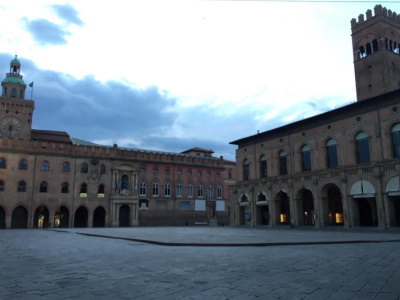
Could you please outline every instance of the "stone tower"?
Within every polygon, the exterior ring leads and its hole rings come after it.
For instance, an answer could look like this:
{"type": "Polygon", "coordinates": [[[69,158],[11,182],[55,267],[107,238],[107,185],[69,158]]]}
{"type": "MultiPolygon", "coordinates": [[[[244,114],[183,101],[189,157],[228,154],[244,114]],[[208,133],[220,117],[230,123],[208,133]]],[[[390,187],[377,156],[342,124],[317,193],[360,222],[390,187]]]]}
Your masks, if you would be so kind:
{"type": "Polygon", "coordinates": [[[354,17],[351,21],[352,39],[357,97],[357,101],[361,101],[373,97],[395,90],[400,89],[400,55],[399,51],[400,41],[400,16],[390,10],[388,10],[380,5],[376,5],[374,9],[374,15],[372,15],[372,10],[367,10],[365,18],[363,14],[359,15],[358,22],[354,17]]]}
{"type": "Polygon", "coordinates": [[[17,138],[23,139],[26,138],[30,139],[31,135],[31,127],[32,115],[34,108],[34,101],[30,100],[25,100],[25,93],[26,85],[20,72],[21,65],[19,60],[16,55],[14,59],[10,63],[10,71],[6,74],[6,78],[1,83],[2,89],[2,93],[0,97],[0,137],[17,138]]]}

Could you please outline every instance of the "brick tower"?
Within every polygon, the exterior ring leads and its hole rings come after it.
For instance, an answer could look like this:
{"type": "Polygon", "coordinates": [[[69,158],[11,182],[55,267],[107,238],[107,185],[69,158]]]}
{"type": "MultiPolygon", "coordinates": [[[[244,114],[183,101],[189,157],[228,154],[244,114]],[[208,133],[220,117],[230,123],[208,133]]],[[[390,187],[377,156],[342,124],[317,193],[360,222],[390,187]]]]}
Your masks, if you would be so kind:
{"type": "Polygon", "coordinates": [[[14,59],[10,63],[10,71],[6,74],[6,78],[1,82],[2,90],[0,98],[0,138],[5,136],[9,138],[30,139],[31,135],[31,127],[32,115],[34,108],[34,101],[30,100],[25,100],[25,93],[26,85],[20,72],[21,65],[19,60],[16,55],[14,59]]]}
{"type": "Polygon", "coordinates": [[[400,16],[390,10],[388,10],[380,5],[376,5],[374,9],[374,17],[372,11],[368,10],[365,18],[363,14],[359,14],[358,21],[353,18],[351,22],[356,86],[357,94],[357,101],[361,101],[373,97],[395,90],[400,89],[400,56],[399,52],[400,42],[400,16]]]}

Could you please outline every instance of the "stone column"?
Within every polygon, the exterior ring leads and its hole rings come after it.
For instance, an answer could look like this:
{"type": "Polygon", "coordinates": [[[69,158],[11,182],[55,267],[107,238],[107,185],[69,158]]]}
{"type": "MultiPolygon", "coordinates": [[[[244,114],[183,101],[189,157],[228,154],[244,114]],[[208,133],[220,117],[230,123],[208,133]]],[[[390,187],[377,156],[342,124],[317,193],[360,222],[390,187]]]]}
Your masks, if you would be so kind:
{"type": "Polygon", "coordinates": [[[11,228],[12,214],[12,213],[10,214],[6,214],[5,217],[5,228],[9,228],[7,229],[11,228]]]}

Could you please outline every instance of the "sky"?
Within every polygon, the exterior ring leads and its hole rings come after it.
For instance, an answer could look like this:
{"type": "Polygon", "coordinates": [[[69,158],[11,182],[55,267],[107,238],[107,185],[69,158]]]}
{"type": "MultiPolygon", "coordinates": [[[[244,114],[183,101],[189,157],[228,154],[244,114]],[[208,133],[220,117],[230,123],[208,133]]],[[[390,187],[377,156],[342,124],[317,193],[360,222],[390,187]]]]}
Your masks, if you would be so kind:
{"type": "MultiPolygon", "coordinates": [[[[9,64],[17,52],[25,83],[34,82],[33,90],[27,86],[26,98],[35,100],[32,129],[66,131],[72,137],[105,145],[173,152],[181,152],[194,147],[214,150],[214,156],[235,160],[235,147],[230,142],[343,106],[356,100],[350,20],[374,7],[378,2],[293,2],[271,1],[117,0],[109,1],[89,0],[81,1],[19,0],[0,5],[0,76],[4,77],[9,70],[9,64]]],[[[400,3],[386,1],[381,5],[400,13],[400,3]]]]}

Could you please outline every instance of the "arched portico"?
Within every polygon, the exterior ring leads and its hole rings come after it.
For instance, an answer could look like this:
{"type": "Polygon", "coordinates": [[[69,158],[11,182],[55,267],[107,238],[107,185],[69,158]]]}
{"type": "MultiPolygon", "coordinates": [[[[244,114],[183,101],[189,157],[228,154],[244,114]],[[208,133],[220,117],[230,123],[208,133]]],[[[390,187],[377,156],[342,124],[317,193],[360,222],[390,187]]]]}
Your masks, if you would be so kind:
{"type": "Polygon", "coordinates": [[[259,191],[256,196],[256,225],[269,225],[270,221],[269,210],[269,201],[268,201],[266,193],[263,191],[259,191]]]}
{"type": "Polygon", "coordinates": [[[48,228],[49,226],[49,211],[44,205],[40,206],[35,210],[33,222],[33,228],[48,228]]]}
{"type": "Polygon", "coordinates": [[[6,228],[6,225],[5,212],[4,208],[0,206],[0,229],[2,229],[6,228]]]}
{"type": "Polygon", "coordinates": [[[274,225],[287,225],[291,224],[290,204],[289,199],[288,193],[285,190],[281,189],[276,193],[274,201],[274,207],[275,205],[274,212],[275,210],[274,218],[273,223],[274,221],[274,225]]]}
{"type": "Polygon", "coordinates": [[[323,187],[321,192],[322,208],[322,226],[344,226],[343,209],[342,194],[339,188],[334,184],[328,184],[323,187]]]}
{"type": "Polygon", "coordinates": [[[69,226],[69,212],[68,208],[64,206],[60,206],[56,211],[55,213],[54,220],[54,227],[59,228],[68,228],[69,226]]]}
{"type": "Polygon", "coordinates": [[[296,197],[296,201],[297,221],[298,225],[315,225],[315,217],[316,215],[314,207],[314,198],[312,193],[310,189],[303,187],[297,192],[296,197]]]}
{"type": "Polygon", "coordinates": [[[352,185],[351,191],[351,195],[353,199],[352,203],[354,208],[353,211],[353,218],[354,226],[377,226],[378,222],[377,205],[375,196],[376,194],[375,190],[373,186],[369,181],[365,180],[359,180],[352,185]]]}
{"type": "Polygon", "coordinates": [[[387,198],[388,216],[389,222],[388,222],[390,227],[399,226],[400,226],[400,176],[396,176],[396,177],[391,178],[387,184],[385,190],[387,198]]]}
{"type": "Polygon", "coordinates": [[[26,208],[24,206],[20,205],[13,210],[12,215],[11,224],[11,228],[27,228],[28,226],[28,212],[26,208]]]}
{"type": "Polygon", "coordinates": [[[87,227],[88,225],[88,211],[86,207],[82,206],[81,206],[76,210],[74,218],[74,227],[87,227]]]}
{"type": "Polygon", "coordinates": [[[244,225],[248,224],[251,220],[250,202],[249,198],[250,199],[247,193],[242,193],[239,197],[239,225],[244,225]]]}
{"type": "Polygon", "coordinates": [[[93,227],[105,227],[105,221],[106,213],[105,209],[101,206],[100,206],[96,208],[93,215],[93,227]]]}

